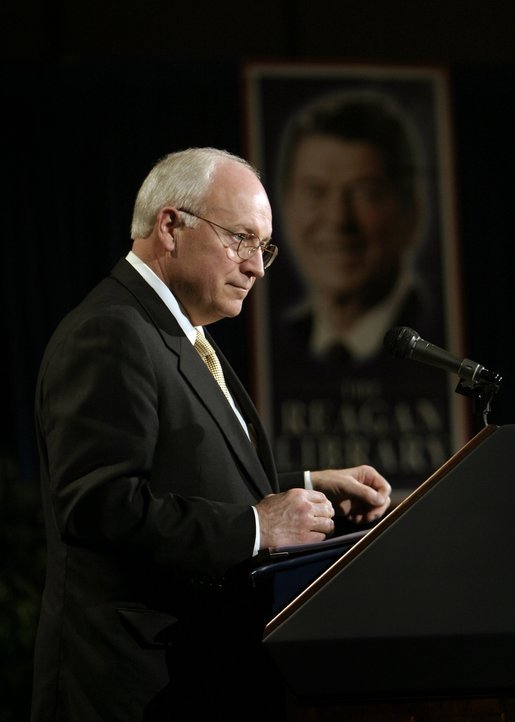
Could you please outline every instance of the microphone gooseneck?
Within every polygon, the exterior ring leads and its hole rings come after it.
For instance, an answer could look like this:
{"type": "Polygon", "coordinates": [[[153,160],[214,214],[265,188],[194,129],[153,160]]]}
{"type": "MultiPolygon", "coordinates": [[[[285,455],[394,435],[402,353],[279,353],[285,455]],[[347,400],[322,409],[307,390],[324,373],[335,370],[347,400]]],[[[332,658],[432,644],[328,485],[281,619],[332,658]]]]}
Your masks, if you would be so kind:
{"type": "Polygon", "coordinates": [[[386,334],[384,338],[384,348],[396,357],[410,359],[431,365],[446,371],[457,374],[462,380],[474,383],[499,383],[502,377],[495,372],[491,371],[480,364],[467,358],[459,358],[449,352],[422,339],[416,331],[408,327],[393,327],[386,334]]]}
{"type": "Polygon", "coordinates": [[[460,379],[455,392],[474,398],[475,418],[486,426],[492,399],[499,389],[502,376],[467,358],[461,359],[447,351],[422,339],[418,333],[409,327],[393,327],[385,335],[383,344],[385,349],[395,357],[411,359],[457,374],[460,379]]]}

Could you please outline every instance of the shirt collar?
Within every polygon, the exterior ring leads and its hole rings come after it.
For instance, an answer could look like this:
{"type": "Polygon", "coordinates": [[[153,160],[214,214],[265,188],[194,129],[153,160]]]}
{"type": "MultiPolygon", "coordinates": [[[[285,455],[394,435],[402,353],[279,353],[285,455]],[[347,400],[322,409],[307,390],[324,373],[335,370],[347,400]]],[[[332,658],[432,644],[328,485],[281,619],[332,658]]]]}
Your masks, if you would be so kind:
{"type": "Polygon", "coordinates": [[[126,259],[154,290],[164,302],[171,312],[192,344],[194,344],[197,330],[191,323],[183,311],[177,299],[167,285],[155,274],[153,270],[132,251],[128,252],[126,259]]]}

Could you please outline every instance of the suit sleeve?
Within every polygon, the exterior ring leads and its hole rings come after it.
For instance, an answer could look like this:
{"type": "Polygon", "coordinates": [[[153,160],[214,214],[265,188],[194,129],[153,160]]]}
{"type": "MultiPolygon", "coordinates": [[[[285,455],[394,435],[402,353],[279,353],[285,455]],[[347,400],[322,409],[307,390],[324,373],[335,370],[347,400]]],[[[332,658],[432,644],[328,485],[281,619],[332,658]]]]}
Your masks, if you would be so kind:
{"type": "MultiPolygon", "coordinates": [[[[42,463],[42,481],[50,486],[54,520],[62,539],[70,544],[115,553],[119,551],[184,574],[196,574],[219,578],[234,566],[251,557],[255,531],[254,515],[250,504],[215,501],[193,492],[191,496],[154,490],[151,481],[161,430],[160,422],[161,387],[163,383],[143,335],[136,331],[137,319],[114,313],[87,317],[65,326],[50,345],[42,365],[36,403],[36,415],[42,463]]],[[[174,489],[174,474],[181,474],[179,488],[194,488],[193,479],[183,478],[190,471],[173,469],[173,463],[169,468],[170,488],[174,489]]],[[[187,413],[185,399],[179,396],[177,415],[187,413]]],[[[220,484],[227,483],[225,469],[220,484]]]]}

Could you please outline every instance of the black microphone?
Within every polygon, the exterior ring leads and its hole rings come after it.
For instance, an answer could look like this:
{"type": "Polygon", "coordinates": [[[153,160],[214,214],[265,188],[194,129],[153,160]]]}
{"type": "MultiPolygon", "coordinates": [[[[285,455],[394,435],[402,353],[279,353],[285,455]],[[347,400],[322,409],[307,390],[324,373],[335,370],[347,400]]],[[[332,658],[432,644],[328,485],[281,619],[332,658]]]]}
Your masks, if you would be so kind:
{"type": "Polygon", "coordinates": [[[462,380],[474,383],[499,383],[502,377],[498,374],[487,369],[482,365],[469,359],[460,359],[449,352],[422,339],[418,333],[409,327],[393,327],[384,336],[384,348],[396,357],[412,359],[457,374],[462,380]]]}

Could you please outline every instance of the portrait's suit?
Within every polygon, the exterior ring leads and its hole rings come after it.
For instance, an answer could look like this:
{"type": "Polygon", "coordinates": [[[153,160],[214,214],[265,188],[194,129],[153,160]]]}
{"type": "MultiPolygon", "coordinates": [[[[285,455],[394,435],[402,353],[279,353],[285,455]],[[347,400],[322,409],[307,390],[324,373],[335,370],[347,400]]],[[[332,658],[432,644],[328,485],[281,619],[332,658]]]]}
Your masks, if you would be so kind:
{"type": "MultiPolygon", "coordinates": [[[[267,437],[249,396],[218,349],[228,386],[245,420],[255,428],[257,450],[250,441],[213,377],[165,304],[125,258],[112,271],[61,324],[50,340],[41,367],[36,400],[36,423],[41,462],[42,493],[48,540],[47,577],[36,644],[32,722],[130,722],[198,719],[203,711],[212,709],[211,719],[230,720],[232,713],[215,711],[235,695],[248,695],[249,712],[245,719],[257,718],[264,679],[255,679],[261,668],[262,600],[249,593],[245,571],[255,540],[254,504],[280,487],[267,437]]],[[[302,473],[282,477],[283,488],[302,485],[302,473]]]]}
{"type": "MultiPolygon", "coordinates": [[[[267,379],[272,411],[271,425],[277,466],[281,470],[296,469],[301,462],[311,468],[347,468],[362,463],[371,464],[387,477],[395,491],[413,489],[449,458],[453,451],[453,422],[448,377],[439,369],[395,357],[384,348],[382,331],[378,352],[365,359],[354,359],[342,348],[333,348],[325,354],[315,355],[309,344],[313,329],[313,317],[307,313],[294,319],[281,316],[280,309],[270,318],[270,373],[267,379]]],[[[434,344],[446,347],[445,326],[438,306],[434,299],[413,289],[397,309],[390,324],[410,327],[434,344]]]]}

